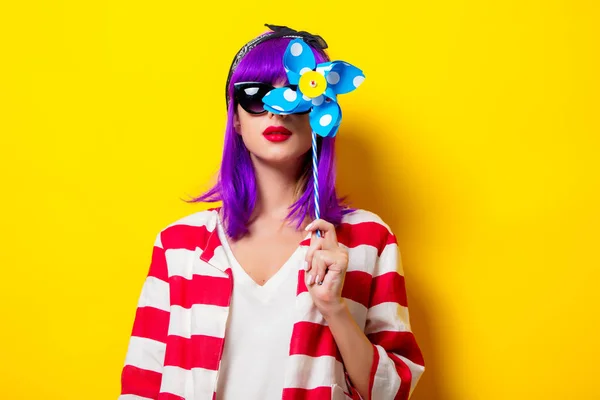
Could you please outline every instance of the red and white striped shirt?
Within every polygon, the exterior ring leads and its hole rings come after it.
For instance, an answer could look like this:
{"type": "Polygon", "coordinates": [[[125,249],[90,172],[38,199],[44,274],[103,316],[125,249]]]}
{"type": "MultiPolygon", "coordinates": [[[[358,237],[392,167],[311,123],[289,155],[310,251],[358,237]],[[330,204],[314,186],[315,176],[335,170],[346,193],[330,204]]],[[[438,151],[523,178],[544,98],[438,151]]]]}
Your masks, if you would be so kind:
{"type": "MultiPolygon", "coordinates": [[[[216,398],[217,376],[222,355],[233,284],[233,275],[217,232],[218,208],[188,215],[166,227],[157,235],[149,271],[141,292],[122,374],[120,400],[212,400],[216,398]]],[[[342,294],[354,318],[374,346],[369,391],[371,400],[408,399],[424,370],[424,361],[419,347],[411,330],[402,264],[396,238],[388,226],[376,214],[363,210],[357,210],[345,215],[337,231],[338,240],[349,252],[349,261],[342,294]]],[[[282,400],[339,400],[362,399],[351,384],[340,354],[327,323],[314,304],[305,284],[304,269],[298,269],[295,319],[285,371],[282,400]]],[[[301,244],[306,252],[311,240],[306,239],[301,244]]]]}

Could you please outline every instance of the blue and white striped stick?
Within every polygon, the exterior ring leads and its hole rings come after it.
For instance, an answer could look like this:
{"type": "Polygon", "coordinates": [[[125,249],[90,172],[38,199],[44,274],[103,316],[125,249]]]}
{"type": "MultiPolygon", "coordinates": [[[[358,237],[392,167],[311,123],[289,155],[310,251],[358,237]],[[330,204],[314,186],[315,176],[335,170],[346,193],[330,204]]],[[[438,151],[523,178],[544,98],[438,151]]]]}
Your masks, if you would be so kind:
{"type": "MultiPolygon", "coordinates": [[[[312,154],[313,170],[314,192],[314,196],[315,212],[316,220],[320,218],[319,196],[318,179],[318,165],[317,142],[317,135],[313,130],[312,135],[312,154]]],[[[317,237],[321,237],[321,233],[319,230],[316,231],[317,237]]]]}

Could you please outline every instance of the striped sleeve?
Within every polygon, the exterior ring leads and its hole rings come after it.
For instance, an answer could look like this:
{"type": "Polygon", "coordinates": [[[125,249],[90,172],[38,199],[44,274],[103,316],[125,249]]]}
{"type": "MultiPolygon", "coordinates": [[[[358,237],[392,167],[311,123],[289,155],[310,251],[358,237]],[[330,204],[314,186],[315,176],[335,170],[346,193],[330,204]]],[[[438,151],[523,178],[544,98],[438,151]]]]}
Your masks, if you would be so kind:
{"type": "Polygon", "coordinates": [[[379,253],[374,270],[371,288],[365,328],[365,333],[373,345],[374,349],[369,387],[370,400],[394,399],[401,400],[409,399],[424,370],[424,360],[420,349],[411,330],[402,262],[396,238],[393,233],[388,232],[386,239],[382,241],[379,247],[379,253]]]}
{"type": "Polygon", "coordinates": [[[156,239],[152,252],[151,264],[143,285],[137,307],[124,365],[121,375],[121,394],[118,400],[140,400],[157,399],[160,391],[164,361],[170,314],[170,308],[168,276],[166,258],[159,233],[156,239]]]}

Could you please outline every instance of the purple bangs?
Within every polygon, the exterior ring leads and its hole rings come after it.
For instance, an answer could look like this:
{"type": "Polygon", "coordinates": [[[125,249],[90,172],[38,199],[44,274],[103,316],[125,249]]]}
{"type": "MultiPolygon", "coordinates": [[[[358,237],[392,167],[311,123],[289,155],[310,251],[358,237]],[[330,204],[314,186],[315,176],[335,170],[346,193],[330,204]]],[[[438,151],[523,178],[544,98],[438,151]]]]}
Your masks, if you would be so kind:
{"type": "MultiPolygon", "coordinates": [[[[227,108],[227,123],[225,133],[223,154],[217,182],[213,187],[198,197],[194,198],[189,202],[222,202],[222,210],[224,226],[229,236],[235,239],[243,237],[248,231],[247,227],[256,203],[256,181],[250,156],[241,136],[234,131],[234,115],[237,107],[233,95],[233,86],[235,82],[256,81],[274,84],[281,82],[288,84],[287,76],[283,66],[282,58],[291,38],[276,38],[264,42],[255,47],[243,57],[233,74],[228,89],[230,103],[227,108]]],[[[344,199],[337,198],[336,189],[335,138],[324,138],[317,136],[318,152],[318,169],[321,218],[337,226],[340,224],[343,215],[350,211],[342,203],[344,199]]],[[[302,172],[299,181],[300,186],[296,201],[290,206],[287,220],[299,228],[306,218],[315,219],[315,213],[312,166],[312,151],[308,151],[306,155],[302,172]]],[[[312,47],[317,63],[329,61],[329,56],[312,47]]]]}

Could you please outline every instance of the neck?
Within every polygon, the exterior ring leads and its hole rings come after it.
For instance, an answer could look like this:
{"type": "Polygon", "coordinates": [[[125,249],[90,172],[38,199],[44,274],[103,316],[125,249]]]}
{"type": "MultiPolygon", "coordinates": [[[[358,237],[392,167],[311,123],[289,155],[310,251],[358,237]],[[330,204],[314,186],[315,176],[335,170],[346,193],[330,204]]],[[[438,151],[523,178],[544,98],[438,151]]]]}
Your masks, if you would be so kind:
{"type": "Polygon", "coordinates": [[[253,163],[255,172],[257,191],[256,204],[254,214],[254,218],[274,218],[280,220],[284,220],[289,211],[288,209],[295,201],[295,194],[298,178],[299,166],[294,164],[287,166],[279,166],[267,164],[255,158],[253,163]]]}

